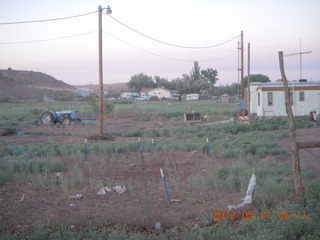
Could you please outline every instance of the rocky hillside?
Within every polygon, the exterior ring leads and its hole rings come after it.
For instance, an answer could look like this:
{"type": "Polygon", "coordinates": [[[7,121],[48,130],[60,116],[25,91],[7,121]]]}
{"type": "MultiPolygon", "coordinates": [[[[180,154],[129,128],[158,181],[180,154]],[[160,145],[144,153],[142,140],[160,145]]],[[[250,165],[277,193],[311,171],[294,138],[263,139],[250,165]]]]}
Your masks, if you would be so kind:
{"type": "Polygon", "coordinates": [[[34,100],[43,99],[43,96],[47,94],[53,93],[57,91],[73,91],[74,87],[56,79],[55,78],[44,73],[31,71],[23,71],[13,70],[9,68],[8,70],[0,70],[0,98],[17,99],[25,99],[34,100]]]}

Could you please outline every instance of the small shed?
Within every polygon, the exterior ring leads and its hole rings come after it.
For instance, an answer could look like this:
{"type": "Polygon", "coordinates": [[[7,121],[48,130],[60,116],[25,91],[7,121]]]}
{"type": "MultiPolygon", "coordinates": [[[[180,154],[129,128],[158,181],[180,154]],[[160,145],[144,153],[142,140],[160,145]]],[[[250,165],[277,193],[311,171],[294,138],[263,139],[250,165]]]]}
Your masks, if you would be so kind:
{"type": "Polygon", "coordinates": [[[201,122],[202,121],[202,117],[200,112],[194,112],[190,113],[184,113],[184,122],[187,123],[201,122]]]}
{"type": "Polygon", "coordinates": [[[226,94],[222,94],[224,95],[221,95],[220,100],[221,103],[230,103],[230,96],[226,94]]]}

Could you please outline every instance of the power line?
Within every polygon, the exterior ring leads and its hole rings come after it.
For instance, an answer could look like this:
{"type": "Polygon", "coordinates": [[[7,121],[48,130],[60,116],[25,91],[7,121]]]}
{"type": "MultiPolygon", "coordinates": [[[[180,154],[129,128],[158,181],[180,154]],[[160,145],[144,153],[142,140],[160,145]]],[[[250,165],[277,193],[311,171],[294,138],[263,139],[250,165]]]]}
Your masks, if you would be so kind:
{"type": "Polygon", "coordinates": [[[112,16],[111,15],[107,15],[117,22],[122,25],[134,32],[147,38],[160,43],[171,46],[180,48],[195,49],[201,49],[217,47],[225,44],[239,37],[240,36],[236,36],[224,42],[218,44],[206,46],[185,46],[169,43],[154,38],[146,35],[132,28],[118,20],[112,16]]]}
{"type": "Polygon", "coordinates": [[[8,44],[18,44],[33,43],[42,42],[58,40],[70,38],[86,35],[98,32],[96,31],[92,31],[90,32],[89,32],[78,34],[67,36],[60,37],[47,39],[35,40],[26,41],[12,42],[4,42],[0,43],[1,44],[3,45],[8,44]]]}
{"type": "Polygon", "coordinates": [[[77,15],[66,17],[56,18],[50,19],[34,20],[27,21],[11,22],[0,22],[0,25],[4,25],[17,24],[23,24],[32,23],[47,22],[51,21],[64,20],[74,18],[86,16],[97,12],[98,11],[93,11],[95,12],[91,12],[83,14],[77,15]]]}
{"type": "MultiPolygon", "coordinates": [[[[136,46],[108,32],[104,30],[103,31],[103,32],[122,42],[128,45],[137,49],[145,52],[155,56],[167,59],[175,61],[190,62],[194,62],[194,60],[188,60],[173,58],[168,57],[155,53],[149,51],[142,48],[136,46]]],[[[233,54],[218,58],[214,59],[210,59],[197,61],[199,62],[206,62],[215,61],[230,57],[238,53],[233,53],[233,54]]]]}

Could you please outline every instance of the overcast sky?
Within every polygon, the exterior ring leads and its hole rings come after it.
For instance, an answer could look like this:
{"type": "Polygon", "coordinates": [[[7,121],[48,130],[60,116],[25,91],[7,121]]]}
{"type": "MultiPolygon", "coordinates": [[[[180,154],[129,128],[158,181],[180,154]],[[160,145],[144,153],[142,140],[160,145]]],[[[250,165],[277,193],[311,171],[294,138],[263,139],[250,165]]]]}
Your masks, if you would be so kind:
{"type": "MultiPolygon", "coordinates": [[[[10,68],[17,70],[32,70],[46,73],[69,84],[98,84],[98,6],[106,7],[110,5],[113,18],[103,13],[103,53],[104,83],[128,82],[134,74],[142,73],[152,76],[160,76],[170,80],[190,72],[194,61],[198,61],[201,69],[213,68],[219,72],[219,84],[225,85],[238,81],[238,53],[237,46],[240,39],[240,31],[244,32],[245,68],[245,75],[247,75],[247,46],[250,41],[251,48],[251,74],[265,74],[273,81],[280,79],[278,52],[282,50],[285,54],[300,53],[300,38],[302,52],[312,51],[312,53],[302,55],[302,75],[309,80],[320,80],[320,0],[314,0],[171,0],[44,0],[0,0],[0,23],[62,18],[88,13],[88,15],[75,18],[45,22],[12,24],[0,24],[0,69],[10,68]],[[121,24],[116,20],[141,33],[154,39],[175,45],[193,47],[202,47],[223,44],[216,47],[197,49],[180,48],[163,44],[140,35],[121,24]],[[57,39],[48,41],[37,41],[37,40],[57,39]]],[[[286,73],[288,80],[300,79],[300,56],[285,57],[286,73]]]]}

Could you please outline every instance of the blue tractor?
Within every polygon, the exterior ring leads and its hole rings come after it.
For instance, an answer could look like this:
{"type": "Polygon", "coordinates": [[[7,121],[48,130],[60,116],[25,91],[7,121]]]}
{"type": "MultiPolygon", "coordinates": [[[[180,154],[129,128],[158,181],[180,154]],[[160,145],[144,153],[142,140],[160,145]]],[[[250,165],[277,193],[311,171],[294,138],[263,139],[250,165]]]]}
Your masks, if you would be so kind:
{"type": "Polygon", "coordinates": [[[66,125],[72,125],[70,124],[74,121],[79,122],[82,120],[77,116],[78,111],[76,110],[62,110],[58,112],[50,111],[46,111],[41,114],[40,121],[43,124],[47,125],[51,123],[55,124],[58,123],[63,123],[66,125]]]}

